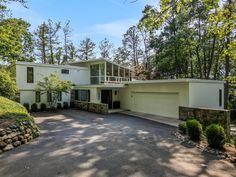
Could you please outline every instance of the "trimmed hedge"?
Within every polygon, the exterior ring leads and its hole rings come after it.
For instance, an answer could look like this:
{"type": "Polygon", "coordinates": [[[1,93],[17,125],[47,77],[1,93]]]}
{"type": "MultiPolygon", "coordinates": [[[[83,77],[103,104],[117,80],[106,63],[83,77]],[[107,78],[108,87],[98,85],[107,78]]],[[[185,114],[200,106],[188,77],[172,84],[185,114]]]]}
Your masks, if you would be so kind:
{"type": "Polygon", "coordinates": [[[207,127],[205,133],[206,131],[206,135],[208,143],[210,147],[218,149],[222,149],[226,141],[226,135],[224,131],[224,129],[221,125],[215,124],[211,124],[211,125],[207,127]]]}
{"type": "Polygon", "coordinates": [[[199,121],[195,120],[197,119],[191,119],[193,120],[188,120],[186,123],[187,127],[187,131],[189,136],[191,140],[197,140],[197,141],[201,139],[202,134],[203,130],[202,132],[202,126],[199,121]]]}
{"type": "Polygon", "coordinates": [[[38,107],[36,103],[33,103],[31,106],[31,110],[32,112],[36,112],[38,109],[38,107]]]}
{"type": "Polygon", "coordinates": [[[40,108],[41,111],[46,111],[47,109],[47,108],[45,103],[41,103],[40,108]]]}

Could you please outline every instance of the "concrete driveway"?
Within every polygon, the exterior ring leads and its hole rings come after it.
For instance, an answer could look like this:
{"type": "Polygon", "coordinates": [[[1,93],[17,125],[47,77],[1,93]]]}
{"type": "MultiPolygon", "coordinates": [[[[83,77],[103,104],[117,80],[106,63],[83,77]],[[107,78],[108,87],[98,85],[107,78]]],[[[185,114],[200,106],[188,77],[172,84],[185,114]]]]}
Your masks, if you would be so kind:
{"type": "Polygon", "coordinates": [[[176,138],[170,133],[176,130],[173,127],[129,116],[119,114],[109,115],[101,115],[74,110],[69,110],[56,113],[42,113],[36,115],[36,120],[41,129],[41,136],[27,145],[23,145],[13,150],[0,155],[0,177],[88,177],[92,176],[111,177],[119,177],[134,176],[139,177],[152,176],[164,177],[173,176],[197,176],[201,177],[210,176],[217,176],[221,177],[228,176],[236,176],[235,166],[228,162],[222,160],[220,161],[210,154],[203,153],[195,148],[180,144],[176,138]]]}

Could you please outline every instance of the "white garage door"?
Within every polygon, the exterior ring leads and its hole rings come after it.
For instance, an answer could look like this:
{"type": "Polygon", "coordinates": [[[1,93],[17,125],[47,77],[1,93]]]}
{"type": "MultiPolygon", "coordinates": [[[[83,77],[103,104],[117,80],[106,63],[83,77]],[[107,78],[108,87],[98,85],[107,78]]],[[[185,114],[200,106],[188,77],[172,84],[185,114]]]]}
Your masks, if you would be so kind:
{"type": "Polygon", "coordinates": [[[179,98],[178,93],[166,93],[146,92],[133,92],[131,93],[132,97],[132,111],[146,113],[151,114],[164,116],[169,117],[178,118],[178,114],[179,98]]]}

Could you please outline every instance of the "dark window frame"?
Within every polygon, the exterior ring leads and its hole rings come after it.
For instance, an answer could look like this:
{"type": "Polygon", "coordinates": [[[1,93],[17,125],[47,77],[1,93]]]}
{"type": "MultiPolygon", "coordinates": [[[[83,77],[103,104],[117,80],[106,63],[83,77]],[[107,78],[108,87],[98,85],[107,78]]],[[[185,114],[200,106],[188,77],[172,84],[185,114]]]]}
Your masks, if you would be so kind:
{"type": "Polygon", "coordinates": [[[221,108],[222,104],[222,89],[219,89],[219,105],[221,108]]]}
{"type": "Polygon", "coordinates": [[[78,101],[79,99],[79,91],[77,90],[74,91],[75,96],[75,100],[78,101]]]}
{"type": "Polygon", "coordinates": [[[69,72],[70,74],[69,69],[61,69],[61,74],[69,74],[69,72]]]}
{"type": "Polygon", "coordinates": [[[90,90],[78,90],[78,96],[79,94],[78,101],[83,101],[90,102],[90,90]],[[86,94],[87,98],[86,99],[82,99],[82,98],[81,94],[84,92],[86,92],[87,96],[86,94]]]}
{"type": "Polygon", "coordinates": [[[27,83],[34,83],[34,68],[32,67],[27,67],[27,83]]]}

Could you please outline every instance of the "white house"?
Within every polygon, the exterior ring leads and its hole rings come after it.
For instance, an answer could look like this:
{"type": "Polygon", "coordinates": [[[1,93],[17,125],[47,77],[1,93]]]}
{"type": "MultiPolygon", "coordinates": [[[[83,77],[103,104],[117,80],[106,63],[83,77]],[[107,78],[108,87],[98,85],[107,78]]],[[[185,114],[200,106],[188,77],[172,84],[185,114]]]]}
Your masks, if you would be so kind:
{"type": "Polygon", "coordinates": [[[47,103],[48,99],[48,95],[41,95],[35,92],[36,83],[41,80],[44,76],[47,76],[54,72],[57,72],[61,79],[71,81],[76,85],[73,91],[74,96],[72,99],[70,94],[67,95],[63,94],[60,102],[69,102],[76,101],[103,104],[107,104],[109,109],[115,109],[119,108],[126,110],[170,117],[173,118],[178,118],[179,114],[178,112],[179,106],[192,107],[201,107],[219,109],[224,109],[224,81],[209,80],[189,79],[152,80],[140,81],[132,81],[132,70],[127,68],[102,59],[95,59],[97,60],[92,60],[76,62],[69,65],[58,65],[40,64],[21,62],[16,62],[16,77],[17,85],[20,90],[20,101],[22,104],[27,103],[31,104],[36,103],[47,103]]]}

